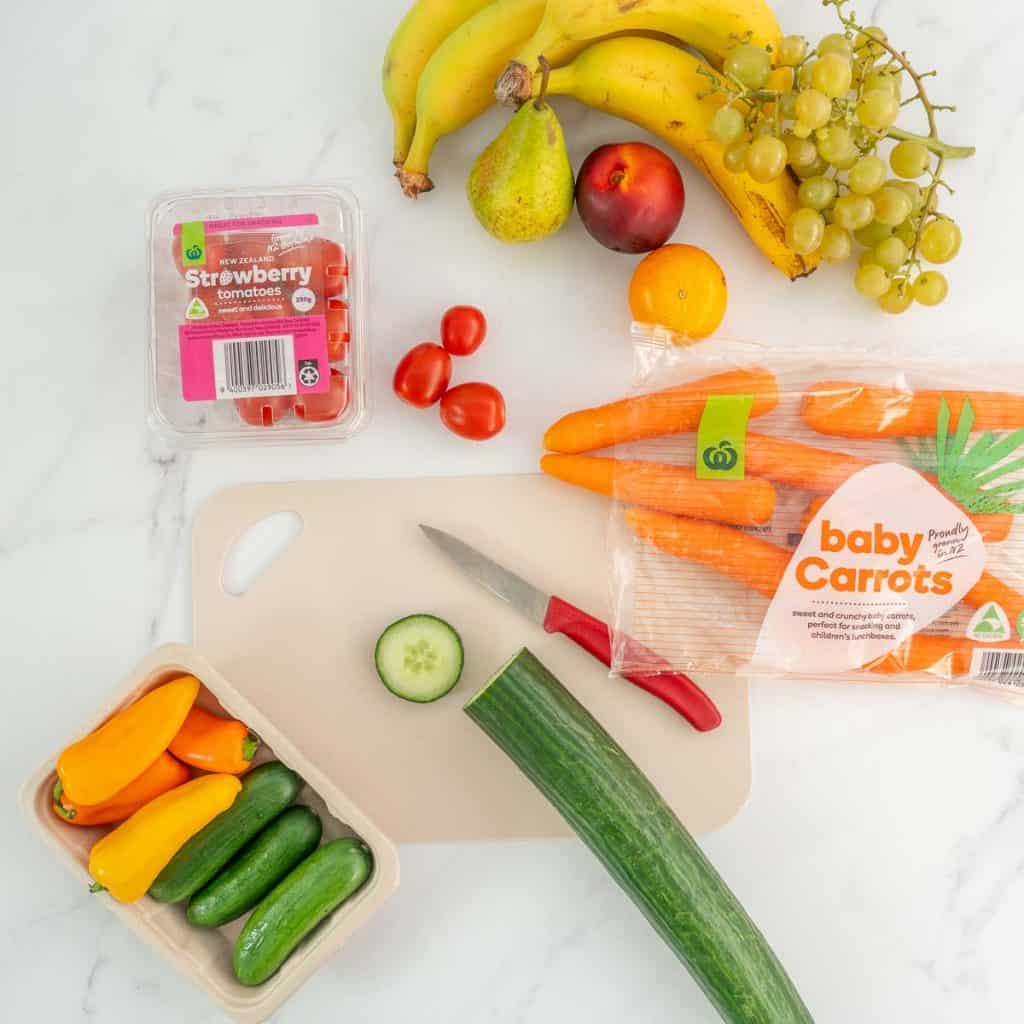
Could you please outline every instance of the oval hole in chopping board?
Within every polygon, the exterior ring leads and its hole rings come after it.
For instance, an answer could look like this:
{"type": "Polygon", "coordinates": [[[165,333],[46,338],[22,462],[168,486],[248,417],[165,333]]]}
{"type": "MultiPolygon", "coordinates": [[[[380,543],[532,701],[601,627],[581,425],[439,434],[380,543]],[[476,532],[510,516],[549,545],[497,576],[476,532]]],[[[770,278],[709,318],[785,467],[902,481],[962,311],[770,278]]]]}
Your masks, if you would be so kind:
{"type": "Polygon", "coordinates": [[[286,551],[303,531],[303,520],[301,515],[293,511],[282,511],[265,517],[246,529],[228,551],[223,564],[221,584],[225,592],[232,596],[239,597],[244,595],[258,578],[286,551]]]}

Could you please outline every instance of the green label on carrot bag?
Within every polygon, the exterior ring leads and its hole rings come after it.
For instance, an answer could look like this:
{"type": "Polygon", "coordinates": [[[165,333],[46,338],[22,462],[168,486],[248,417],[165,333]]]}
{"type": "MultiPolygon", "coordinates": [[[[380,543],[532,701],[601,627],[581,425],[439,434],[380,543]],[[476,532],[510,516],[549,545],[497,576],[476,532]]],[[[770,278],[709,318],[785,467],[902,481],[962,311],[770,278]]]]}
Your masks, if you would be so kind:
{"type": "Polygon", "coordinates": [[[743,479],[745,475],[745,440],[749,416],[754,400],[754,395],[713,395],[708,398],[697,430],[696,478],[701,479],[743,479]]]}

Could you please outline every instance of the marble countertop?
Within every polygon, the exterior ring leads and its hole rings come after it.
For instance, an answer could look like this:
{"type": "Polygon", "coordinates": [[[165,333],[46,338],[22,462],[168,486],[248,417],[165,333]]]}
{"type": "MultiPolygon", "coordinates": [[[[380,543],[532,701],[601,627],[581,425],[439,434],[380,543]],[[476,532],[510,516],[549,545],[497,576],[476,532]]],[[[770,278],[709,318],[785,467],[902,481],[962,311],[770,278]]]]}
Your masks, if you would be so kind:
{"type": "MultiPolygon", "coordinates": [[[[0,977],[11,1022],[221,1021],[216,1009],[91,898],[13,814],[15,790],[29,771],[156,642],[190,639],[188,541],[195,508],[219,488],[238,481],[526,471],[534,467],[540,430],[561,412],[622,391],[630,365],[625,285],[632,261],[594,246],[575,217],[559,236],[526,249],[500,247],[477,227],[462,195],[468,165],[503,122],[497,110],[437,149],[435,192],[414,204],[402,198],[389,174],[390,131],[378,84],[380,57],[405,0],[271,3],[77,4],[41,0],[9,10],[0,39],[0,183],[7,243],[0,248],[0,307],[3,311],[0,489],[0,768],[12,821],[0,850],[0,977]],[[348,444],[172,454],[146,433],[142,382],[146,340],[144,211],[154,195],[176,187],[346,180],[364,201],[368,234],[375,419],[348,444]],[[389,395],[390,369],[406,347],[435,333],[440,311],[458,301],[485,308],[493,331],[473,369],[506,390],[510,428],[486,447],[463,443],[389,395]]],[[[1024,714],[968,691],[764,684],[753,692],[754,787],[747,807],[702,845],[765,932],[821,1023],[1010,1024],[1020,1020],[1019,939],[1024,899],[1024,714]]],[[[404,846],[402,886],[392,903],[276,1017],[283,1024],[328,1020],[522,1023],[717,1020],[697,988],[580,842],[404,846]]],[[[925,65],[941,68],[935,94],[960,105],[948,135],[979,144],[979,157],[949,171],[958,192],[947,204],[966,229],[947,308],[884,319],[853,296],[847,270],[789,286],[753,249],[710,188],[685,166],[689,202],[677,238],[706,246],[722,262],[731,286],[725,334],[775,343],[886,344],[935,354],[965,348],[981,360],[1019,355],[1019,173],[1024,149],[1017,65],[1023,29],[1009,0],[985,6],[882,0],[871,13],[925,65]]],[[[575,166],[598,141],[645,137],[631,126],[558,102],[575,166]]],[[[829,16],[809,0],[785,0],[778,13],[790,31],[826,32],[829,16]]]]}

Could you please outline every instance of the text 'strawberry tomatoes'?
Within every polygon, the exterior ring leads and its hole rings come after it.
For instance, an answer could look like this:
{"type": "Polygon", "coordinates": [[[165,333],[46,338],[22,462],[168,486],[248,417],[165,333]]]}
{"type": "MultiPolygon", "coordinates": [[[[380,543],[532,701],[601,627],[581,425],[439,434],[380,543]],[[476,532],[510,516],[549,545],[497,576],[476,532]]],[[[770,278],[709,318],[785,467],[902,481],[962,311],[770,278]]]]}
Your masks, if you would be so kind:
{"type": "Polygon", "coordinates": [[[671,244],[656,250],[645,257],[636,267],[629,286],[629,301],[634,321],[664,326],[690,340],[699,340],[713,333],[724,318],[727,301],[727,288],[724,273],[715,260],[703,249],[686,244],[671,244]]]}
{"type": "Polygon", "coordinates": [[[450,381],[452,371],[451,358],[444,348],[432,342],[425,342],[412,347],[397,365],[393,380],[393,390],[400,399],[418,408],[426,408],[437,402],[444,394],[450,381]]]}
{"type": "Polygon", "coordinates": [[[305,393],[294,398],[295,413],[301,419],[307,422],[323,422],[338,418],[347,407],[349,399],[349,390],[347,376],[332,368],[330,372],[329,391],[322,393],[305,393]]]}
{"type": "Polygon", "coordinates": [[[441,399],[440,414],[442,421],[447,428],[457,435],[470,440],[481,441],[494,437],[504,428],[506,420],[505,403],[501,392],[490,384],[478,382],[469,382],[448,390],[441,399]]]}
{"type": "Polygon", "coordinates": [[[350,333],[348,313],[348,306],[343,300],[336,298],[328,298],[327,303],[326,320],[328,361],[337,362],[344,358],[346,347],[350,339],[350,333]]]}
{"type": "Polygon", "coordinates": [[[441,344],[452,356],[468,356],[480,347],[486,337],[487,325],[483,312],[472,306],[455,306],[446,311],[443,317],[441,327],[441,344]]]}
{"type": "Polygon", "coordinates": [[[287,395],[283,396],[240,398],[235,400],[235,406],[241,418],[250,425],[267,427],[275,425],[291,411],[295,402],[295,396],[287,395]]]}

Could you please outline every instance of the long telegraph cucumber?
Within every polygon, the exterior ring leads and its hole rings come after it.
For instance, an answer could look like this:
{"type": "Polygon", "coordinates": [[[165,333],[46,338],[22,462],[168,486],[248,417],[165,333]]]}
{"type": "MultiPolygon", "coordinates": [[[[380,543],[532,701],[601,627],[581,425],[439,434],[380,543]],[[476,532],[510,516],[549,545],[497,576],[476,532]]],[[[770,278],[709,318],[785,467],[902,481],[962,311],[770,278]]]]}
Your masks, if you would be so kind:
{"type": "Polygon", "coordinates": [[[812,1019],[789,977],[748,915],[682,824],[641,771],[595,719],[527,649],[522,651],[501,669],[465,707],[467,714],[512,758],[593,851],[695,978],[724,1020],[732,1024],[813,1024],[812,1019]]]}

